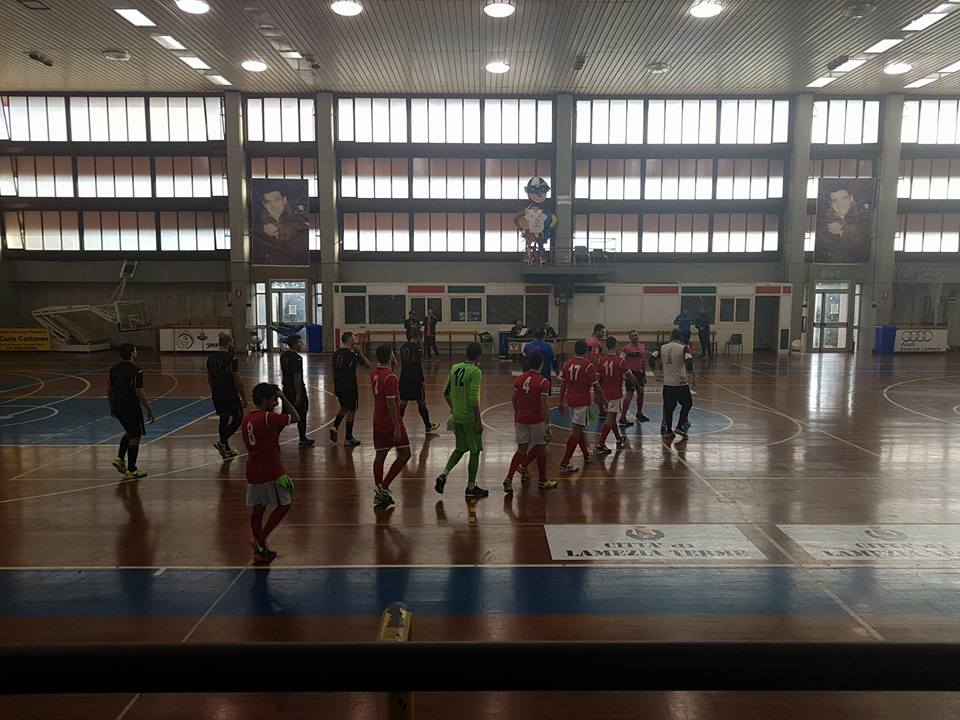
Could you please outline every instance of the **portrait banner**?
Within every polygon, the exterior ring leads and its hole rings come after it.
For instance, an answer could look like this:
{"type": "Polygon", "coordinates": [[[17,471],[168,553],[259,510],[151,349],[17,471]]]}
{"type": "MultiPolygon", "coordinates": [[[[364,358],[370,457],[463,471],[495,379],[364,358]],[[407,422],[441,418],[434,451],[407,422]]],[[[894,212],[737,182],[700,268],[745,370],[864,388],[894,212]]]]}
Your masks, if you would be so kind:
{"type": "Polygon", "coordinates": [[[251,187],[251,257],[253,264],[277,266],[309,266],[309,235],[310,231],[309,192],[307,180],[295,179],[253,179],[251,187]]]}
{"type": "Polygon", "coordinates": [[[876,180],[867,178],[820,178],[817,207],[814,263],[846,264],[868,262],[873,234],[876,180]]]}

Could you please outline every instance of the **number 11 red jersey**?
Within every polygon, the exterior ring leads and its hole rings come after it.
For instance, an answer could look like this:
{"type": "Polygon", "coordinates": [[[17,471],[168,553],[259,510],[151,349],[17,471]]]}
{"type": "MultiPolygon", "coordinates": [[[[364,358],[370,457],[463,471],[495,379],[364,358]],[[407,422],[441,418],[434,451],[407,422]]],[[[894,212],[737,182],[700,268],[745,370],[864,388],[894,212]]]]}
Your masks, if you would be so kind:
{"type": "Polygon", "coordinates": [[[604,398],[608,401],[619,399],[623,397],[624,376],[629,370],[626,361],[618,355],[602,355],[597,366],[600,377],[600,383],[604,398]]]}

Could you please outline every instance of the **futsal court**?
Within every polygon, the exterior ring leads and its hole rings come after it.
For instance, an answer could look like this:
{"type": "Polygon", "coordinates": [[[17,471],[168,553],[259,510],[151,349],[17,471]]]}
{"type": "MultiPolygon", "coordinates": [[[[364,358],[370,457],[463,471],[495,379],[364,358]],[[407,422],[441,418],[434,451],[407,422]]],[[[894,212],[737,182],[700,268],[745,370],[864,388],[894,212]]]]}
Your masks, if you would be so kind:
{"type": "MultiPolygon", "coordinates": [[[[411,606],[416,640],[630,640],[950,641],[960,640],[960,497],[954,464],[960,418],[960,363],[953,355],[886,359],[845,356],[758,356],[741,361],[719,359],[701,369],[689,439],[676,442],[660,438],[658,386],[647,387],[645,411],[652,421],[627,429],[627,446],[573,474],[556,475],[569,421],[554,410],[548,468],[560,487],[545,491],[529,480],[510,497],[499,486],[515,448],[510,398],[517,367],[492,357],[482,359],[484,448],[478,482],[492,492],[486,500],[464,500],[465,466],[455,469],[442,496],[432,486],[454,444],[451,432],[426,438],[416,413],[405,417],[414,457],[393,488],[397,505],[386,510],[372,507],[371,393],[362,372],[356,448],[333,447],[326,435],[336,411],[328,358],[311,355],[306,373],[313,402],[307,427],[317,446],[299,449],[294,430],[284,437],[283,460],[297,487],[293,509],[270,542],[280,555],[267,569],[251,566],[243,455],[225,463],[213,448],[217,429],[201,359],[155,355],[140,358],[158,421],[149,427],[139,458],[149,478],[127,482],[110,467],[121,428],[107,414],[104,373],[113,358],[104,353],[86,357],[41,354],[4,357],[0,366],[0,566],[0,628],[4,643],[322,641],[372,640],[383,608],[398,599],[411,606]]],[[[542,717],[952,717],[960,708],[955,695],[738,693],[484,694],[418,696],[418,715],[433,718],[542,717]]],[[[13,718],[384,717],[382,695],[270,695],[268,679],[250,695],[158,696],[15,696],[2,699],[2,715],[13,718]]],[[[427,361],[428,405],[439,420],[447,417],[441,394],[449,362],[427,361]]],[[[276,356],[242,356],[241,374],[247,384],[277,376],[276,356]]],[[[464,657],[464,673],[496,673],[496,667],[475,667],[464,657]]],[[[536,667],[530,673],[567,673],[570,667],[536,667]]]]}

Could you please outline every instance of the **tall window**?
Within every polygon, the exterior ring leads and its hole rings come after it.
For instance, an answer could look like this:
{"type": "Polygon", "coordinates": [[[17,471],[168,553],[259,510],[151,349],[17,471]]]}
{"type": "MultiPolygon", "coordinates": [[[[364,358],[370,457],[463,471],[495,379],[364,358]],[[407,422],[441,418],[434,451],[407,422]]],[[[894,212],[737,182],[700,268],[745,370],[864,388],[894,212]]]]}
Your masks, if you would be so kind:
{"type": "Polygon", "coordinates": [[[587,144],[643,144],[644,101],[639,99],[619,100],[596,99],[576,101],[576,142],[587,144]]]}
{"type": "Polygon", "coordinates": [[[62,156],[0,156],[0,196],[11,196],[24,198],[51,197],[68,198],[74,196],[72,169],[72,158],[62,156]]]}
{"type": "MultiPolygon", "coordinates": [[[[101,157],[80,157],[76,158],[78,196],[82,198],[148,198],[153,196],[151,159],[147,157],[131,157],[127,156],[101,157]]],[[[169,174],[170,185],[173,184],[172,170],[169,174]]],[[[158,196],[161,183],[158,177],[158,196]]],[[[157,158],[159,171],[159,161],[164,158],[157,158]]],[[[167,197],[174,197],[171,192],[167,197]]]]}
{"type": "Polygon", "coordinates": [[[405,252],[410,249],[409,213],[369,212],[343,214],[343,249],[349,251],[405,252]]]}
{"type": "Polygon", "coordinates": [[[70,118],[71,140],[82,142],[91,141],[98,142],[143,142],[147,140],[147,121],[144,97],[70,97],[70,118]]]}
{"type": "Polygon", "coordinates": [[[712,144],[717,142],[717,100],[675,100],[649,100],[648,105],[648,115],[647,142],[651,144],[712,144]]]}
{"type": "Polygon", "coordinates": [[[818,198],[819,178],[873,178],[873,160],[845,159],[810,160],[807,190],[807,199],[814,199],[818,198]]]}
{"type": "Polygon", "coordinates": [[[712,253],[758,253],[777,250],[779,246],[779,216],[770,214],[718,213],[713,216],[712,253]]]}
{"type": "Polygon", "coordinates": [[[901,159],[898,193],[898,198],[922,200],[960,200],[960,159],[938,158],[940,159],[901,159]]]}
{"type": "Polygon", "coordinates": [[[480,215],[476,213],[413,213],[413,250],[421,252],[481,252],[480,232],[480,215]]]}
{"type": "Polygon", "coordinates": [[[411,141],[415,143],[480,143],[480,99],[440,98],[413,98],[410,102],[411,132],[411,141]]]}
{"type": "Polygon", "coordinates": [[[32,142],[63,141],[68,140],[66,103],[64,97],[20,96],[0,96],[0,110],[3,114],[0,118],[0,140],[28,141],[32,142]]]}
{"type": "Polygon", "coordinates": [[[553,125],[552,100],[520,99],[489,99],[484,101],[484,142],[498,144],[528,144],[552,142],[553,125]]]}
{"type": "Polygon", "coordinates": [[[341,198],[393,198],[404,199],[409,197],[408,162],[406,158],[342,158],[341,163],[341,198]]]}
{"type": "Polygon", "coordinates": [[[642,251],[646,253],[704,253],[709,251],[709,216],[705,214],[643,214],[643,225],[642,251]]]}
{"type": "Polygon", "coordinates": [[[849,100],[838,99],[817,101],[813,102],[812,143],[817,144],[846,145],[873,144],[879,141],[879,118],[880,102],[873,100],[849,100]]]}
{"type": "Polygon", "coordinates": [[[407,143],[407,101],[403,98],[380,98],[358,97],[356,98],[339,98],[337,106],[337,114],[338,142],[348,142],[407,143]]]}
{"type": "Polygon", "coordinates": [[[935,213],[919,214],[912,213],[900,216],[897,230],[894,237],[894,249],[899,252],[918,253],[957,253],[960,249],[960,213],[935,213]]]}
{"type": "Polygon", "coordinates": [[[574,232],[573,241],[574,247],[582,247],[588,250],[603,250],[609,252],[636,253],[639,249],[639,217],[635,214],[605,213],[577,214],[574,219],[574,232]]]}
{"type": "Polygon", "coordinates": [[[224,140],[223,102],[221,95],[213,97],[150,97],[149,105],[150,140],[154,142],[203,142],[224,140]]]}
{"type": "Polygon", "coordinates": [[[221,157],[202,157],[155,157],[156,177],[156,197],[204,198],[227,195],[225,159],[221,157]]]}
{"type": "Polygon", "coordinates": [[[739,158],[717,160],[717,182],[716,195],[717,199],[763,199],[783,197],[784,176],[784,164],[782,160],[761,158],[739,158]]]}
{"type": "Polygon", "coordinates": [[[156,214],[152,212],[115,212],[87,211],[83,214],[83,249],[90,251],[155,251],[157,247],[156,214]]]}
{"type": "Polygon", "coordinates": [[[251,158],[250,162],[251,172],[251,177],[255,179],[267,178],[276,179],[304,179],[308,181],[308,192],[311,197],[318,197],[318,184],[315,158],[287,157],[268,157],[264,158],[251,158]]]}
{"type": "Polygon", "coordinates": [[[80,238],[77,212],[39,211],[4,212],[5,242],[7,248],[39,251],[52,250],[56,251],[80,249],[80,238]]]}
{"type": "Polygon", "coordinates": [[[960,103],[955,99],[926,99],[924,100],[909,100],[904,103],[901,139],[903,143],[938,144],[960,144],[960,103]]]}
{"type": "Polygon", "coordinates": [[[247,99],[245,116],[247,135],[247,140],[253,142],[276,142],[291,143],[315,141],[315,121],[314,100],[306,98],[268,97],[247,99]]]}
{"type": "Polygon", "coordinates": [[[764,99],[726,99],[721,101],[720,118],[720,143],[739,144],[759,144],[784,143],[788,142],[789,114],[789,101],[764,99]]]}
{"type": "Polygon", "coordinates": [[[213,212],[159,212],[159,221],[161,250],[168,251],[208,251],[229,249],[229,226],[225,213],[213,212]]]}

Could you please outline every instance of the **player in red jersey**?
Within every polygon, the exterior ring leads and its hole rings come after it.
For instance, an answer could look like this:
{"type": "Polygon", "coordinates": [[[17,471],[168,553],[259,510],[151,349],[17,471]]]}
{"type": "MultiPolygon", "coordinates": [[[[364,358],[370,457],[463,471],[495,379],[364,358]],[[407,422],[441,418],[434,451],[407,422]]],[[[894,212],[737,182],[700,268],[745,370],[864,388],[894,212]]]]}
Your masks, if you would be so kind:
{"type": "Polygon", "coordinates": [[[623,396],[624,379],[631,383],[636,384],[636,378],[628,366],[626,360],[618,353],[618,343],[615,337],[609,335],[605,341],[606,349],[597,366],[597,370],[600,377],[600,384],[606,403],[607,415],[596,452],[605,455],[613,452],[604,444],[608,435],[612,431],[616,439],[618,449],[623,447],[625,442],[617,426],[621,400],[623,396]]]}
{"type": "Polygon", "coordinates": [[[584,462],[588,462],[592,459],[588,449],[584,435],[584,429],[587,422],[588,410],[592,401],[592,393],[600,397],[600,406],[605,407],[597,380],[596,369],[588,357],[589,347],[585,341],[577,341],[575,348],[576,356],[565,363],[561,372],[560,411],[562,412],[569,406],[572,427],[560,468],[564,473],[576,470],[570,461],[575,450],[579,445],[584,457],[584,462]]]}
{"type": "Polygon", "coordinates": [[[374,398],[374,408],[373,423],[375,455],[374,468],[375,489],[374,496],[375,506],[388,506],[395,503],[388,487],[407,464],[411,456],[409,440],[401,418],[399,382],[393,370],[395,359],[391,346],[383,343],[375,349],[378,364],[371,374],[371,382],[374,398]],[[392,447],[397,450],[397,456],[384,478],[384,465],[386,457],[392,447]]]}
{"type": "Polygon", "coordinates": [[[621,355],[626,361],[627,365],[637,382],[627,379],[625,398],[622,407],[619,425],[627,427],[635,424],[627,419],[627,413],[636,392],[636,422],[646,422],[650,419],[643,414],[644,394],[646,379],[646,346],[640,342],[640,336],[638,330],[632,330],[629,335],[630,343],[622,348],[621,355]]]}
{"type": "Polygon", "coordinates": [[[589,349],[589,358],[592,363],[596,364],[599,360],[603,352],[603,345],[606,334],[605,326],[601,323],[595,324],[593,332],[585,341],[589,349]]]}
{"type": "Polygon", "coordinates": [[[279,433],[288,425],[299,422],[298,411],[277,386],[269,383],[260,383],[253,388],[252,397],[255,408],[246,414],[241,421],[243,439],[248,455],[246,465],[247,490],[246,505],[252,508],[250,522],[253,536],[250,542],[254,552],[254,562],[268,562],[276,558],[276,553],[268,548],[266,541],[268,537],[290,511],[294,488],[292,480],[286,475],[280,454],[279,433]],[[268,505],[275,506],[264,527],[263,516],[268,505]],[[283,413],[278,415],[275,411],[280,401],[283,406],[283,413]]]}
{"type": "Polygon", "coordinates": [[[513,476],[518,469],[528,467],[536,459],[539,473],[539,487],[544,490],[557,487],[557,480],[548,480],[546,474],[546,449],[549,408],[547,401],[551,392],[551,382],[540,373],[544,358],[537,352],[532,352],[527,356],[528,370],[516,380],[513,390],[512,403],[514,409],[518,450],[513,456],[507,476],[503,482],[505,494],[513,494],[513,476]]]}

